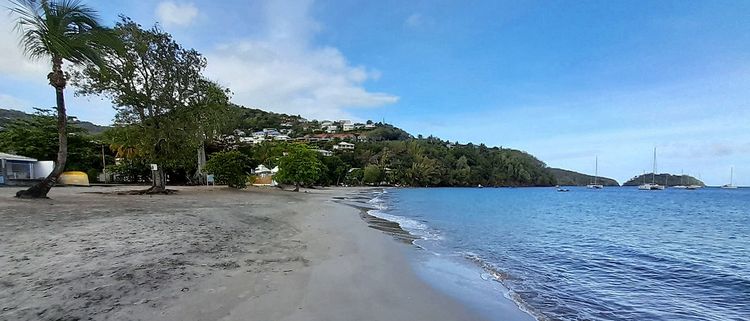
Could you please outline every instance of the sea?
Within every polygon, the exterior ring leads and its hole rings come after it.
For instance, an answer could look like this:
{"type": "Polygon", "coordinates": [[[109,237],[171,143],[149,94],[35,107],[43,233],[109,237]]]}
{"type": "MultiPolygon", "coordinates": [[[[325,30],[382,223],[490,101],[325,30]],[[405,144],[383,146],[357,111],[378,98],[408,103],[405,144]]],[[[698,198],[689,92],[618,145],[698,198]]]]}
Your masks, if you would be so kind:
{"type": "Polygon", "coordinates": [[[439,289],[474,307],[491,320],[519,319],[508,315],[507,304],[534,320],[750,320],[750,189],[729,190],[714,188],[687,190],[641,191],[634,187],[608,187],[600,190],[573,188],[565,194],[551,188],[391,188],[379,190],[372,195],[370,215],[399,223],[402,228],[420,238],[414,242],[420,254],[413,264],[419,275],[439,289]]]}

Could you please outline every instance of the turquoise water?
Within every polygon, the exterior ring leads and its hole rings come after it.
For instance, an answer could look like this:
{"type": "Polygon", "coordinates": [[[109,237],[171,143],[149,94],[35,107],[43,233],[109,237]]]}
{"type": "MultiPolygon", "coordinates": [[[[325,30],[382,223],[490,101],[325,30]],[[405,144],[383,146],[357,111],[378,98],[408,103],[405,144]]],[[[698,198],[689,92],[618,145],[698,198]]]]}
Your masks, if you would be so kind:
{"type": "Polygon", "coordinates": [[[399,223],[407,230],[423,238],[415,243],[432,255],[479,267],[485,272],[479,277],[501,283],[510,291],[505,294],[540,320],[750,320],[750,189],[724,190],[720,189],[648,191],[640,191],[634,188],[606,188],[602,190],[574,189],[566,194],[547,188],[492,189],[442,188],[438,189],[388,189],[370,202],[382,208],[370,213],[399,223]]]}

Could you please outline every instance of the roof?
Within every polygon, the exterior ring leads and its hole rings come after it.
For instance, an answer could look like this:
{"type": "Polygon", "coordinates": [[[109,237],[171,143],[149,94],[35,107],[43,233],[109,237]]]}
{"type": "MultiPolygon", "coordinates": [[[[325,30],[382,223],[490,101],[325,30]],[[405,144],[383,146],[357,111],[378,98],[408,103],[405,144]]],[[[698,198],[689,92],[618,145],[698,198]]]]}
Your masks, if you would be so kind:
{"type": "Polygon", "coordinates": [[[5,153],[0,152],[0,159],[2,159],[14,161],[18,161],[35,162],[38,160],[33,158],[23,156],[5,153]]]}
{"type": "Polygon", "coordinates": [[[354,144],[345,142],[341,142],[339,143],[338,144],[338,145],[353,146],[354,146],[354,144]]]}

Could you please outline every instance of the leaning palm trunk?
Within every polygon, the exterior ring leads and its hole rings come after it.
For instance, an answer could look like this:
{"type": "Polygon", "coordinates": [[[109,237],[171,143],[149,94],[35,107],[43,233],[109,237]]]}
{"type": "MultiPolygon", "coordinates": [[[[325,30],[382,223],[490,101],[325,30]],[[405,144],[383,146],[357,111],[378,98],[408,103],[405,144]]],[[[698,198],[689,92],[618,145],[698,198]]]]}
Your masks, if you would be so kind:
{"type": "Polygon", "coordinates": [[[21,190],[16,193],[16,197],[21,198],[46,198],[49,191],[56,183],[59,177],[64,171],[67,159],[67,117],[64,96],[64,89],[67,81],[62,70],[62,59],[58,57],[53,57],[53,70],[48,76],[51,86],[55,87],[56,96],[56,100],[58,139],[59,146],[58,147],[57,159],[54,167],[52,171],[45,179],[26,190],[21,190]]]}

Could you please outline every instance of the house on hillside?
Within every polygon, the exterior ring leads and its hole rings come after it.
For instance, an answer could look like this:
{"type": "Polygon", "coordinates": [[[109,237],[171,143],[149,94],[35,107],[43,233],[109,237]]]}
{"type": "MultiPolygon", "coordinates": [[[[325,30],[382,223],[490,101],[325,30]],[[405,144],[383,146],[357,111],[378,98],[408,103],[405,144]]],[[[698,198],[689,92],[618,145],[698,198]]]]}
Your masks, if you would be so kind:
{"type": "Polygon", "coordinates": [[[325,129],[327,133],[334,133],[338,130],[338,126],[334,125],[330,125],[325,128],[325,129]]]}
{"type": "Polygon", "coordinates": [[[365,123],[364,128],[369,129],[373,129],[377,127],[375,124],[366,124],[365,123]]]}
{"type": "Polygon", "coordinates": [[[315,151],[319,153],[323,156],[328,157],[333,156],[333,152],[331,151],[320,149],[316,149],[315,151]]]}
{"type": "Polygon", "coordinates": [[[333,148],[335,150],[354,150],[355,144],[350,143],[346,142],[341,142],[339,143],[334,145],[333,148]]]}
{"type": "Polygon", "coordinates": [[[287,141],[291,139],[288,135],[278,135],[273,137],[273,140],[280,141],[287,141]]]}
{"type": "Polygon", "coordinates": [[[350,131],[355,129],[355,125],[350,123],[348,124],[344,124],[342,125],[343,131],[350,131]]]}

